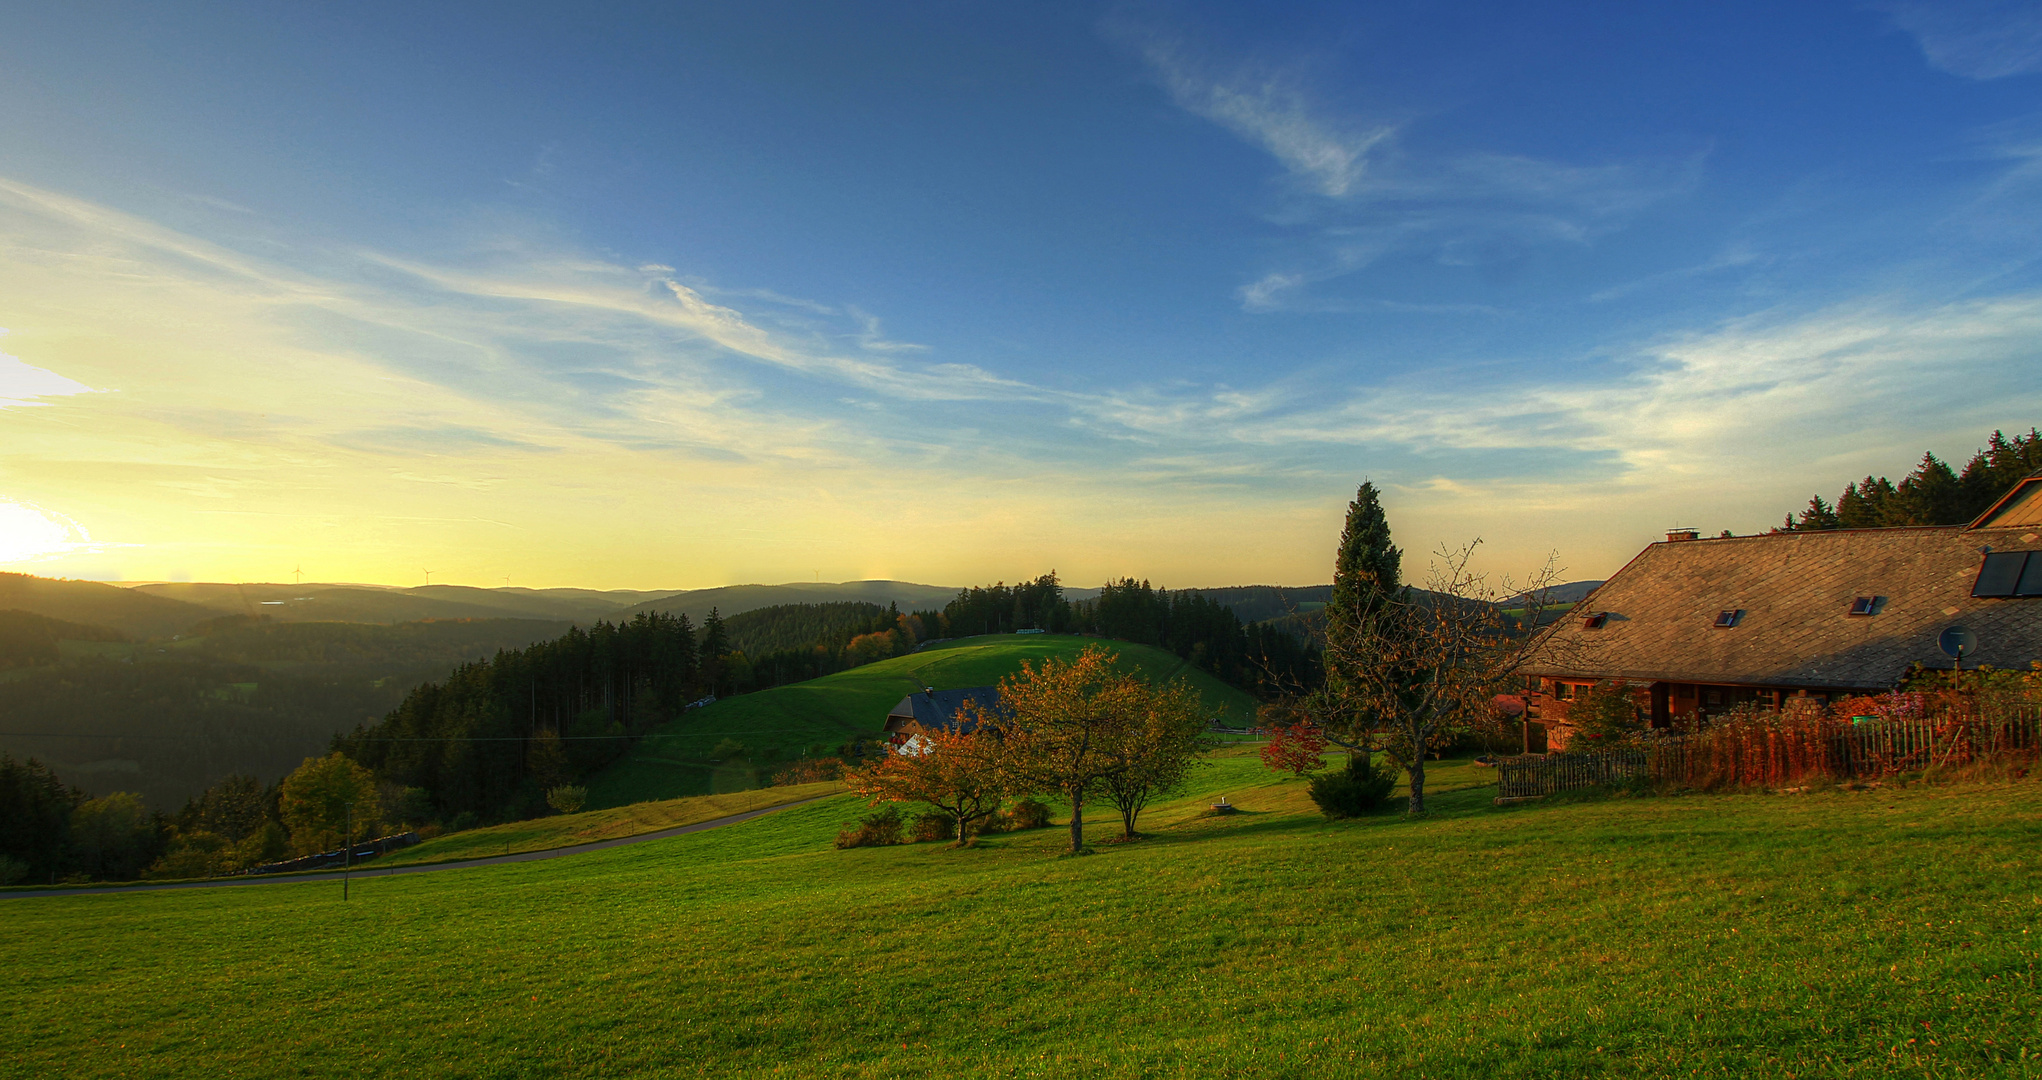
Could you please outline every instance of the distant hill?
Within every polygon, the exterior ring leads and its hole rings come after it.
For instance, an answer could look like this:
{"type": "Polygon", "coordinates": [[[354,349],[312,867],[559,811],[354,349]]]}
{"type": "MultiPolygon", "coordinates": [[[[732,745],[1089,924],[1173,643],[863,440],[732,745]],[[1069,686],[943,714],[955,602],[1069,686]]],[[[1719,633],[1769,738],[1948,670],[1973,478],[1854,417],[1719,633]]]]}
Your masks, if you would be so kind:
{"type": "Polygon", "coordinates": [[[125,639],[125,635],[110,628],[73,623],[17,610],[0,610],[0,670],[56,662],[60,659],[59,643],[63,641],[118,642],[125,639]]]}
{"type": "Polygon", "coordinates": [[[886,580],[870,580],[839,583],[792,583],[776,585],[738,585],[679,592],[633,605],[616,616],[627,618],[640,612],[657,611],[675,615],[686,614],[697,623],[714,608],[725,617],[757,609],[782,605],[856,601],[880,605],[897,604],[902,612],[941,608],[958,595],[959,588],[886,580]]]}
{"type": "Polygon", "coordinates": [[[463,586],[427,586],[401,589],[358,585],[304,584],[149,583],[127,587],[126,592],[179,601],[209,609],[211,613],[265,615],[278,622],[344,622],[391,623],[436,619],[473,618],[520,618],[593,622],[599,619],[615,619],[621,610],[659,592],[624,591],[606,593],[587,590],[488,589],[463,586]]]}
{"type": "Polygon", "coordinates": [[[99,582],[44,578],[15,573],[0,573],[0,607],[73,623],[110,628],[135,638],[168,637],[217,614],[215,610],[160,596],[144,594],[99,582]]]}
{"type": "MultiPolygon", "coordinates": [[[[1570,606],[1586,597],[1604,582],[1600,580],[1586,580],[1559,584],[1544,590],[1543,603],[1549,608],[1570,606]]],[[[1503,602],[1505,608],[1523,607],[1529,594],[1521,593],[1503,602]]]]}
{"type": "Polygon", "coordinates": [[[1288,587],[1254,585],[1172,590],[1197,593],[1229,607],[1244,623],[1261,622],[1294,613],[1315,611],[1330,599],[1332,585],[1327,585],[1288,587]]]}
{"type": "MultiPolygon", "coordinates": [[[[46,621],[41,629],[62,634],[58,662],[15,668],[0,677],[0,748],[18,758],[33,756],[52,766],[63,779],[97,795],[125,789],[141,794],[153,809],[171,811],[214,782],[238,771],[272,783],[309,756],[325,752],[335,735],[378,720],[421,682],[443,679],[458,664],[563,635],[573,623],[562,620],[442,620],[399,624],[263,622],[244,616],[221,615],[188,629],[180,641],[120,642],[112,630],[46,621]]],[[[30,634],[40,616],[0,613],[0,642],[11,624],[30,634]]]]}

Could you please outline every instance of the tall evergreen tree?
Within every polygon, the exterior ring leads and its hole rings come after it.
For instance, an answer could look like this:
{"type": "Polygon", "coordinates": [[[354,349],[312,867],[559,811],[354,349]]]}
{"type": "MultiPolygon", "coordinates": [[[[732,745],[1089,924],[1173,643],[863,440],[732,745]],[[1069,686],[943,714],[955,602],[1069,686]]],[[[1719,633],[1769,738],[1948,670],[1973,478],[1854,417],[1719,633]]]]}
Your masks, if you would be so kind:
{"type": "Polygon", "coordinates": [[[1400,587],[1401,551],[1392,544],[1390,529],[1373,483],[1364,481],[1349,507],[1335,560],[1333,587],[1326,611],[1330,632],[1335,626],[1351,627],[1369,606],[1372,597],[1393,595],[1400,587]]]}
{"type": "Polygon", "coordinates": [[[1793,523],[1793,527],[1798,530],[1828,530],[1840,527],[1838,514],[1818,495],[1812,498],[1807,508],[1802,511],[1798,520],[1793,523]]]}

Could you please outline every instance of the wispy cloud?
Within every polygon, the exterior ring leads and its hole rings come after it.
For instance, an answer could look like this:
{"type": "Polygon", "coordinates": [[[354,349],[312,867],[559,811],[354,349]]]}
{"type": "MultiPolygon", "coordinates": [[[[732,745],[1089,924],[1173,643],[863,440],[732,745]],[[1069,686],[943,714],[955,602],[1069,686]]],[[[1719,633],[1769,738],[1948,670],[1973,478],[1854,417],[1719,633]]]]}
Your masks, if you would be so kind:
{"type": "Polygon", "coordinates": [[[1633,162],[1569,163],[1476,149],[1415,149],[1418,121],[1372,118],[1335,107],[1314,90],[1302,67],[1247,60],[1230,65],[1205,58],[1176,37],[1115,25],[1111,32],[1133,43],[1147,69],[1176,105],[1269,152],[1297,188],[1269,219],[1293,240],[1273,265],[1236,291],[1243,309],[1256,312],[1369,309],[1368,296],[1329,296],[1315,287],[1357,274],[1391,255],[1419,256],[1443,266],[1470,268],[1486,276],[1508,275],[1529,253],[1550,246],[1577,247],[1592,244],[1655,203],[1694,186],[1703,156],[1633,162]]]}
{"type": "MultiPolygon", "coordinates": [[[[0,408],[47,405],[48,399],[93,392],[90,387],[54,372],[30,365],[11,355],[0,353],[0,408]]],[[[7,333],[0,328],[0,337],[7,333]]]]}
{"type": "Polygon", "coordinates": [[[1882,5],[1899,28],[1915,37],[1931,66],[1961,77],[1982,81],[2042,72],[2042,8],[2027,0],[1906,0],[1882,5]]]}
{"type": "Polygon", "coordinates": [[[1215,71],[1189,57],[1182,42],[1151,36],[1141,47],[1142,57],[1179,107],[1221,125],[1243,139],[1261,146],[1317,193],[1338,199],[1358,191],[1368,172],[1370,155],[1396,133],[1390,124],[1341,123],[1318,111],[1290,73],[1243,64],[1226,71],[1215,71]]]}

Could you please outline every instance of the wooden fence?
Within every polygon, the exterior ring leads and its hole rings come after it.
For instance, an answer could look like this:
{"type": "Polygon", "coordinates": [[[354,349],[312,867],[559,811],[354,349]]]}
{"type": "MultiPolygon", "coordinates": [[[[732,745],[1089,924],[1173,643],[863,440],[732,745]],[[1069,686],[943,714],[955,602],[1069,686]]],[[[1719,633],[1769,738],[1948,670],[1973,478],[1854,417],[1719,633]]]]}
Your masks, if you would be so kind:
{"type": "Polygon", "coordinates": [[[1577,753],[1517,756],[1498,760],[1499,803],[1539,797],[1561,791],[1646,779],[1698,788],[1780,785],[1820,777],[1839,779],[1877,776],[1971,763],[2012,754],[2034,754],[2042,744],[2042,706],[1997,706],[1983,712],[1948,710],[1926,715],[1884,718],[1839,718],[1774,714],[1732,719],[1691,734],[1651,739],[1641,746],[1577,753]]]}

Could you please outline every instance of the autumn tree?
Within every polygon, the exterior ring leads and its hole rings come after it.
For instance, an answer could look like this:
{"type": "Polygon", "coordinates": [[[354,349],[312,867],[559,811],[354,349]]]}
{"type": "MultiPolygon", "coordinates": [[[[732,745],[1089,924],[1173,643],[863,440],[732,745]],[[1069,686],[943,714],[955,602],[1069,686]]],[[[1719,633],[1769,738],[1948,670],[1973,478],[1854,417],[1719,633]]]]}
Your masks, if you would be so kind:
{"type": "Polygon", "coordinates": [[[356,835],[371,834],[380,821],[380,800],[373,774],[337,750],[322,758],[308,758],[281,783],[280,813],[295,849],[300,855],[329,850],[350,842],[347,833],[351,822],[356,835]]]}
{"type": "Polygon", "coordinates": [[[1010,793],[1010,785],[996,758],[993,735],[975,730],[950,730],[909,725],[912,737],[903,752],[885,755],[867,767],[850,772],[846,778],[850,790],[879,802],[919,802],[936,808],[955,822],[957,846],[965,845],[974,826],[997,813],[1004,798],[1010,793]]]}
{"type": "Polygon", "coordinates": [[[1261,752],[1261,758],[1272,771],[1289,773],[1301,779],[1311,772],[1325,767],[1323,756],[1330,744],[1317,725],[1306,720],[1300,720],[1285,726],[1272,726],[1268,728],[1268,740],[1261,752]]]}
{"type": "Polygon", "coordinates": [[[1072,659],[1048,658],[1038,666],[1024,661],[1021,671],[1001,680],[999,708],[973,703],[963,712],[981,729],[997,735],[999,769],[1015,792],[1054,792],[1062,795],[1071,806],[1070,852],[1083,853],[1083,812],[1086,800],[1110,780],[1136,767],[1128,748],[1140,743],[1135,734],[1143,722],[1152,692],[1144,680],[1115,670],[1112,653],[1094,644],[1072,659]]]}
{"type": "Polygon", "coordinates": [[[1134,722],[1122,728],[1114,753],[1126,760],[1126,768],[1106,774],[1101,781],[1106,797],[1121,814],[1125,839],[1137,839],[1137,817],[1155,797],[1174,791],[1182,785],[1200,753],[1206,748],[1208,723],[1205,706],[1196,690],[1186,683],[1179,682],[1158,686],[1140,680],[1130,697],[1130,705],[1140,713],[1134,722]]]}

